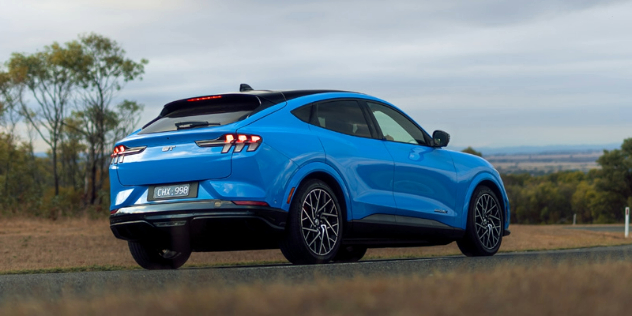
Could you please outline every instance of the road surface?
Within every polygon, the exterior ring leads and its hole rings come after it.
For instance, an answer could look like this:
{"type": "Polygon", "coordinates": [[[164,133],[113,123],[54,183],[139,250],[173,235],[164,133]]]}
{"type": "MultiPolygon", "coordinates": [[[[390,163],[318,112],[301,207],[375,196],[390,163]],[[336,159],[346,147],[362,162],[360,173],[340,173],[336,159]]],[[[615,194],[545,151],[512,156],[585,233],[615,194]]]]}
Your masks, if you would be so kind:
{"type": "Polygon", "coordinates": [[[0,276],[0,303],[7,300],[30,298],[53,300],[69,295],[79,295],[96,296],[115,291],[142,291],[157,290],[176,286],[193,287],[220,284],[229,285],[259,282],[283,281],[288,282],[309,282],[322,277],[339,278],[348,278],[360,276],[407,275],[413,274],[426,275],[438,272],[461,271],[471,271],[485,269],[492,269],[499,266],[531,266],[544,263],[564,263],[577,264],[610,261],[625,261],[632,262],[632,244],[623,246],[603,247],[553,251],[502,253],[489,257],[468,258],[463,256],[451,256],[447,257],[397,260],[372,260],[350,263],[304,266],[285,264],[257,266],[200,268],[185,268],[177,270],[148,271],[144,270],[70,273],[11,275],[0,276]]]}

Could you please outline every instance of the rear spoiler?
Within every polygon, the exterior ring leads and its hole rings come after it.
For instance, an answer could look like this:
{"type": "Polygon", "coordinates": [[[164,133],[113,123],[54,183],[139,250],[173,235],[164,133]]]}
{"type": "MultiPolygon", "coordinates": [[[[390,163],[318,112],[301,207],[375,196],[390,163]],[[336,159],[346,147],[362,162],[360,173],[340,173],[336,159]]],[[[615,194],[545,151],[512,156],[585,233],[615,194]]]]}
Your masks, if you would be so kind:
{"type": "Polygon", "coordinates": [[[245,107],[251,109],[256,106],[251,114],[255,113],[272,106],[287,101],[283,93],[270,91],[254,90],[247,84],[240,85],[240,93],[233,93],[201,96],[173,101],[165,105],[159,115],[143,126],[142,130],[159,119],[175,111],[191,107],[216,106],[231,108],[245,107]]]}
{"type": "Polygon", "coordinates": [[[255,113],[274,105],[296,98],[319,93],[338,92],[347,92],[336,90],[304,90],[284,91],[254,90],[249,84],[241,83],[239,89],[240,93],[233,93],[201,96],[173,101],[165,105],[159,116],[155,118],[143,126],[142,130],[157,120],[175,111],[193,106],[218,105],[222,104],[228,107],[249,105],[250,108],[256,101],[257,106],[252,113],[255,113]]]}

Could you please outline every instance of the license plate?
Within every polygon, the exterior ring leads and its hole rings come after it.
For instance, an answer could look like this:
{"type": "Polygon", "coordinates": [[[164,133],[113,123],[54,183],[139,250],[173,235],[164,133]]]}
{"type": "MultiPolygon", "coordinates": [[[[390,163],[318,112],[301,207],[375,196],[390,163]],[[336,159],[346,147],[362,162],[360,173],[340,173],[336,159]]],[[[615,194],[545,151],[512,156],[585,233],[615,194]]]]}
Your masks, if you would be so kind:
{"type": "Polygon", "coordinates": [[[187,197],[191,194],[190,190],[191,188],[189,183],[185,183],[187,184],[182,184],[162,186],[156,186],[153,191],[153,199],[177,198],[180,197],[187,197]]]}

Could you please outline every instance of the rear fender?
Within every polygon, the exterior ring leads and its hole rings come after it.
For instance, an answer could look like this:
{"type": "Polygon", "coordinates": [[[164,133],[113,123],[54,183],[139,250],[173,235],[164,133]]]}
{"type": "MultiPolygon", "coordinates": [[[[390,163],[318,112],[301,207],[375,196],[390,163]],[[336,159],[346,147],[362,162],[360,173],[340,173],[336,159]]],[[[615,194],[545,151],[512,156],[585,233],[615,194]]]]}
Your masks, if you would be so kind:
{"type": "Polygon", "coordinates": [[[343,193],[347,212],[347,221],[352,220],[352,210],[350,200],[349,192],[347,185],[337,171],[329,165],[323,162],[311,162],[300,167],[292,176],[290,180],[286,185],[284,199],[282,207],[285,211],[289,211],[290,205],[299,186],[301,182],[311,174],[318,172],[323,172],[329,175],[337,181],[343,193]],[[292,200],[288,201],[289,194],[294,187],[294,191],[292,196],[292,200]]]}

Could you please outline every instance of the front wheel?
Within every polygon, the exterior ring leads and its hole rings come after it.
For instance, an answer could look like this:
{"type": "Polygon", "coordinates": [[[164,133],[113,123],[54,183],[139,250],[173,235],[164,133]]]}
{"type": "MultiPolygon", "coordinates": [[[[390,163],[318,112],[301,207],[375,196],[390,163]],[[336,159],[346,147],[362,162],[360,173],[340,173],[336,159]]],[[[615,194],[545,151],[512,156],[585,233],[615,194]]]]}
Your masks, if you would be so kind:
{"type": "Polygon", "coordinates": [[[480,186],[475,191],[470,202],[465,235],[462,239],[457,241],[458,246],[464,255],[469,256],[491,256],[495,254],[500,247],[504,230],[504,214],[498,199],[493,191],[485,186],[480,186]]]}
{"type": "Polygon", "coordinates": [[[328,263],[336,254],[340,246],[342,237],[342,212],[336,195],[330,187],[324,182],[313,178],[302,184],[293,199],[290,208],[284,237],[280,244],[281,251],[288,260],[295,264],[309,264],[328,263]]]}
{"type": "Polygon", "coordinates": [[[166,249],[161,249],[158,247],[153,247],[149,245],[141,243],[128,241],[130,252],[137,263],[142,267],[149,270],[166,269],[176,269],[182,266],[188,259],[191,253],[190,251],[177,251],[166,249]]]}

